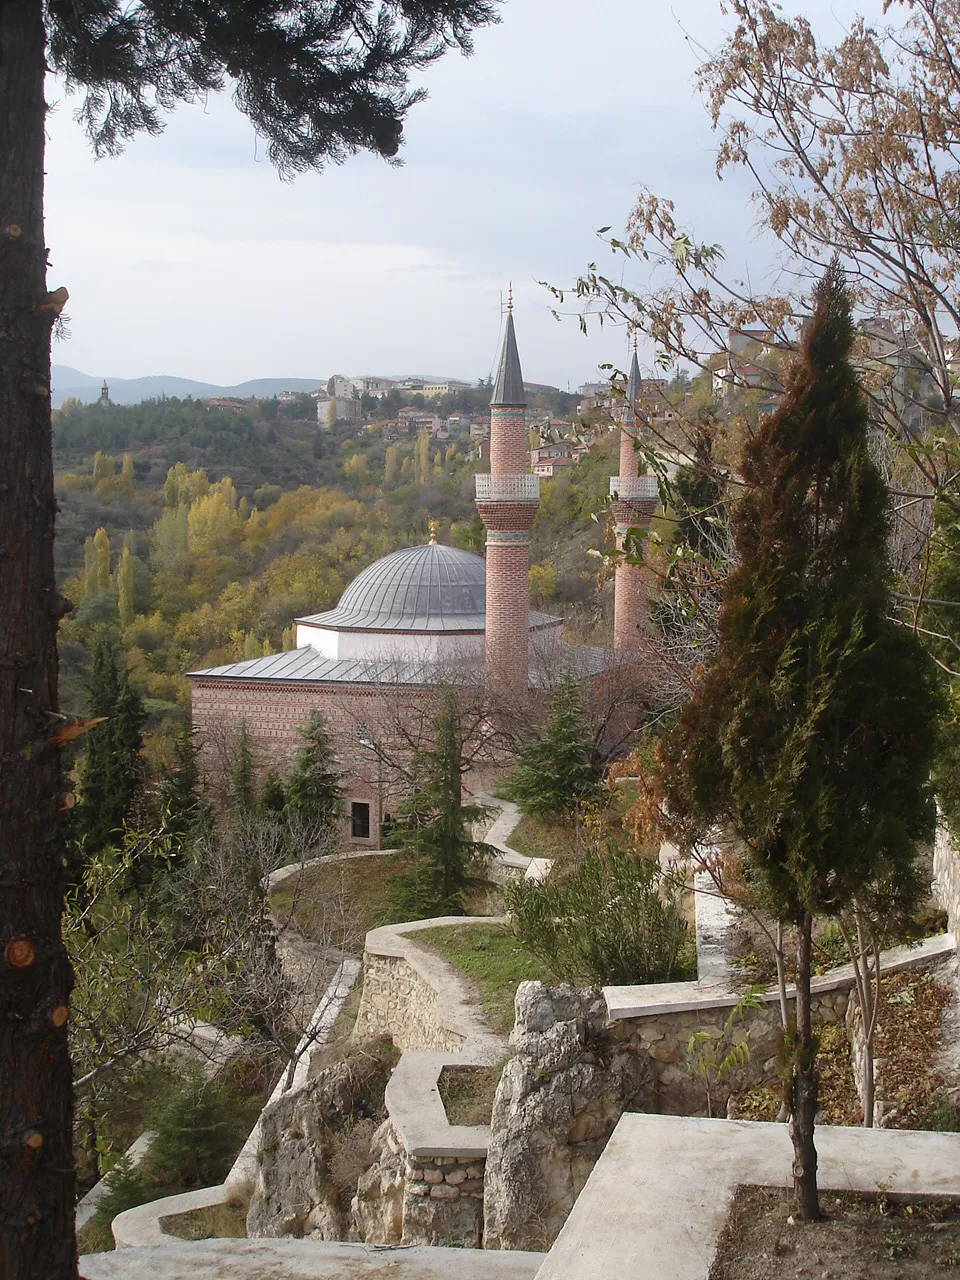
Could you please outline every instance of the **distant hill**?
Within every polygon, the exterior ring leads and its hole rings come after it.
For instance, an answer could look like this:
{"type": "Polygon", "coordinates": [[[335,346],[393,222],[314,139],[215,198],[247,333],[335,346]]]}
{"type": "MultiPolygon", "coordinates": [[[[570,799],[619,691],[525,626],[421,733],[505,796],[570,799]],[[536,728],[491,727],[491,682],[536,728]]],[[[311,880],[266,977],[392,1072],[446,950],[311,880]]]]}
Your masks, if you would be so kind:
{"type": "MultiPolygon", "coordinates": [[[[106,377],[112,404],[132,405],[163,396],[185,398],[231,397],[240,399],[273,397],[285,391],[309,392],[326,385],[326,378],[262,378],[249,380],[237,385],[225,386],[168,375],[153,375],[132,379],[106,377]]],[[[99,398],[103,378],[93,376],[67,366],[52,365],[52,408],[59,408],[66,397],[74,397],[84,403],[92,403],[99,398]]],[[[544,384],[525,382],[525,387],[530,394],[555,392],[557,388],[544,384]]],[[[446,380],[440,377],[417,379],[438,382],[446,380]]],[[[390,380],[400,381],[412,375],[402,375],[390,380]]]]}
{"type": "MultiPolygon", "coordinates": [[[[111,401],[116,404],[130,405],[163,396],[184,398],[188,396],[199,397],[269,398],[285,391],[309,392],[324,384],[322,378],[261,378],[228,387],[169,375],[154,375],[134,379],[107,377],[111,401]]],[[[99,398],[103,378],[92,376],[66,366],[54,365],[52,369],[52,408],[59,408],[65,398],[72,396],[84,403],[91,403],[99,398]]]]}

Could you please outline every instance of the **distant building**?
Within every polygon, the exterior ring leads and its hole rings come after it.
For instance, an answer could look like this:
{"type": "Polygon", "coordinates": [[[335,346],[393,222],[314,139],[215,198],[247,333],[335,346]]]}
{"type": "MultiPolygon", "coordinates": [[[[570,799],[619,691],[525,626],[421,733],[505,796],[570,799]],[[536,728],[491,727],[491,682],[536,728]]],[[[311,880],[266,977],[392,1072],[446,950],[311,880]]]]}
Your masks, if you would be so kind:
{"type": "Polygon", "coordinates": [[[535,475],[547,478],[553,477],[574,464],[574,443],[570,441],[561,441],[540,446],[530,451],[531,469],[535,475]]]}
{"type": "Polygon", "coordinates": [[[439,416],[424,410],[411,407],[405,407],[398,412],[398,423],[401,431],[414,435],[425,429],[433,436],[437,436],[443,428],[443,421],[439,416]]]}
{"type": "Polygon", "coordinates": [[[209,408],[240,413],[244,407],[242,402],[236,400],[223,398],[215,398],[202,401],[209,408]]]}
{"type": "Polygon", "coordinates": [[[430,397],[435,397],[444,395],[468,388],[468,384],[458,380],[448,380],[439,382],[424,382],[422,389],[424,395],[430,397]]]}
{"type": "Polygon", "coordinates": [[[351,379],[352,388],[359,393],[381,398],[396,386],[393,380],[377,376],[361,376],[351,379]]]}
{"type": "Polygon", "coordinates": [[[473,418],[470,422],[470,426],[469,431],[471,440],[475,442],[490,439],[490,418],[473,418]]]}
{"type": "Polygon", "coordinates": [[[109,395],[109,388],[105,379],[103,382],[99,399],[99,403],[104,406],[109,406],[111,403],[109,395]]]}
{"type": "Polygon", "coordinates": [[[334,422],[344,422],[350,424],[359,422],[361,418],[361,409],[360,400],[351,395],[350,397],[333,397],[325,396],[317,400],[317,416],[318,426],[322,429],[328,428],[334,422]]]}

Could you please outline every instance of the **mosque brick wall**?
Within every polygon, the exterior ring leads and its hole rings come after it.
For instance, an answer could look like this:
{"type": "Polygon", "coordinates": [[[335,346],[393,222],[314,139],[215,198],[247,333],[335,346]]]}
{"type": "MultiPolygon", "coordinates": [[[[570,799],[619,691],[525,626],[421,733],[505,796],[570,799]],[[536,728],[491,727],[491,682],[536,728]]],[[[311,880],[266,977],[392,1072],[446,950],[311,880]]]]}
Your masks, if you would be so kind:
{"type": "MultiPolygon", "coordinates": [[[[257,772],[262,778],[271,767],[284,773],[302,741],[299,731],[314,710],[323,713],[344,775],[344,799],[368,802],[371,806],[371,838],[356,841],[345,831],[346,842],[365,848],[376,842],[376,822],[379,805],[391,799],[390,765],[378,760],[375,753],[358,742],[358,726],[365,726],[360,735],[382,743],[396,735],[395,717],[406,713],[418,719],[423,715],[431,692],[420,688],[391,687],[388,693],[377,687],[275,682],[194,677],[192,681],[192,721],[206,766],[216,769],[218,752],[234,738],[244,720],[251,736],[257,772]]],[[[387,759],[396,758],[393,750],[386,750],[387,759]]]]}

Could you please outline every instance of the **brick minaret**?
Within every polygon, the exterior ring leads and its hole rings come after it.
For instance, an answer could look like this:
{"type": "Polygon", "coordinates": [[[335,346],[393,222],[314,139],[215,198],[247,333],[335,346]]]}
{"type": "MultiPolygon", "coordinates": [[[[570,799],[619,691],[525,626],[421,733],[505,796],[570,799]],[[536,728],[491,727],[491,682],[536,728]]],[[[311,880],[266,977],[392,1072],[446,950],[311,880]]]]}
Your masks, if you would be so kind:
{"type": "Polygon", "coordinates": [[[477,510],[486,529],[486,597],[485,660],[487,679],[504,691],[511,689],[526,692],[529,678],[529,535],[539,503],[539,478],[527,472],[528,448],[523,381],[515,336],[511,292],[498,371],[491,402],[490,475],[476,475],[477,510]]]}
{"type": "MultiPolygon", "coordinates": [[[[641,382],[635,344],[624,403],[620,415],[620,454],[619,475],[610,479],[617,547],[622,548],[628,529],[641,527],[648,530],[657,501],[658,487],[654,476],[638,476],[638,459],[635,443],[642,421],[639,405],[641,382]]],[[[648,623],[648,572],[643,566],[618,563],[615,574],[614,647],[619,650],[640,650],[648,623]]]]}

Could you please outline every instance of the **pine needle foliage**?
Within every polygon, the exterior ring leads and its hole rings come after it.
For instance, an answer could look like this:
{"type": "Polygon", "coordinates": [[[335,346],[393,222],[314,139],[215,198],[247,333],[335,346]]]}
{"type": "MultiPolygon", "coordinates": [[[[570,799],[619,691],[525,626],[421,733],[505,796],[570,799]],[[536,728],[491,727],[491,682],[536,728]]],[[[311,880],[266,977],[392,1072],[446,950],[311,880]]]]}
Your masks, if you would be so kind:
{"type": "Polygon", "coordinates": [[[296,751],[286,793],[284,812],[290,822],[306,827],[332,828],[340,818],[342,807],[341,774],[337,765],[333,743],[324,718],[320,712],[312,712],[309,720],[299,733],[305,744],[296,751]]]}
{"type": "Polygon", "coordinates": [[[889,621],[888,515],[885,483],[870,455],[866,404],[849,360],[854,332],[843,272],[834,260],[817,288],[815,311],[777,413],[765,418],[745,449],[740,469],[746,492],[733,512],[733,532],[740,563],[725,585],[717,652],[699,687],[659,746],[659,772],[665,808],[689,845],[719,826],[736,834],[746,846],[748,866],[774,915],[797,926],[797,1033],[793,1097],[800,1214],[818,1216],[812,1135],[816,1093],[809,1014],[809,948],[813,915],[834,916],[902,867],[904,886],[918,883],[910,872],[918,843],[933,832],[934,808],[929,778],[939,701],[931,666],[915,634],[889,621]]]}
{"type": "Polygon", "coordinates": [[[399,149],[405,115],[425,94],[409,88],[409,73],[423,69],[450,48],[471,51],[471,29],[497,20],[495,6],[487,0],[435,0],[399,3],[385,0],[305,0],[297,5],[273,0],[229,0],[215,5],[172,0],[142,0],[134,6],[115,0],[52,0],[47,4],[49,64],[85,97],[78,113],[98,154],[114,154],[138,132],[161,133],[163,112],[232,85],[235,103],[266,142],[270,161],[285,175],[340,162],[363,149],[392,159],[399,149]]]}
{"type": "Polygon", "coordinates": [[[510,780],[510,792],[524,813],[533,817],[554,820],[570,816],[580,803],[591,798],[598,790],[600,770],[596,760],[593,736],[584,713],[579,686],[572,673],[566,670],[553,692],[548,718],[541,733],[524,744],[519,752],[515,769],[510,780]]]}
{"type": "Polygon", "coordinates": [[[394,844],[412,858],[407,869],[394,878],[391,888],[392,907],[415,918],[464,914],[464,895],[487,884],[482,869],[491,848],[472,836],[472,825],[482,819],[487,811],[482,805],[463,805],[463,775],[467,768],[459,711],[454,693],[445,692],[432,723],[432,745],[415,753],[412,762],[412,790],[397,810],[398,823],[393,829],[394,844]]]}
{"type": "Polygon", "coordinates": [[[91,717],[103,717],[103,722],[95,726],[89,735],[83,765],[75,830],[87,853],[94,853],[117,840],[128,817],[142,776],[142,731],[147,719],[142,700],[119,662],[116,648],[106,640],[96,647],[88,690],[88,702],[91,717]]]}

